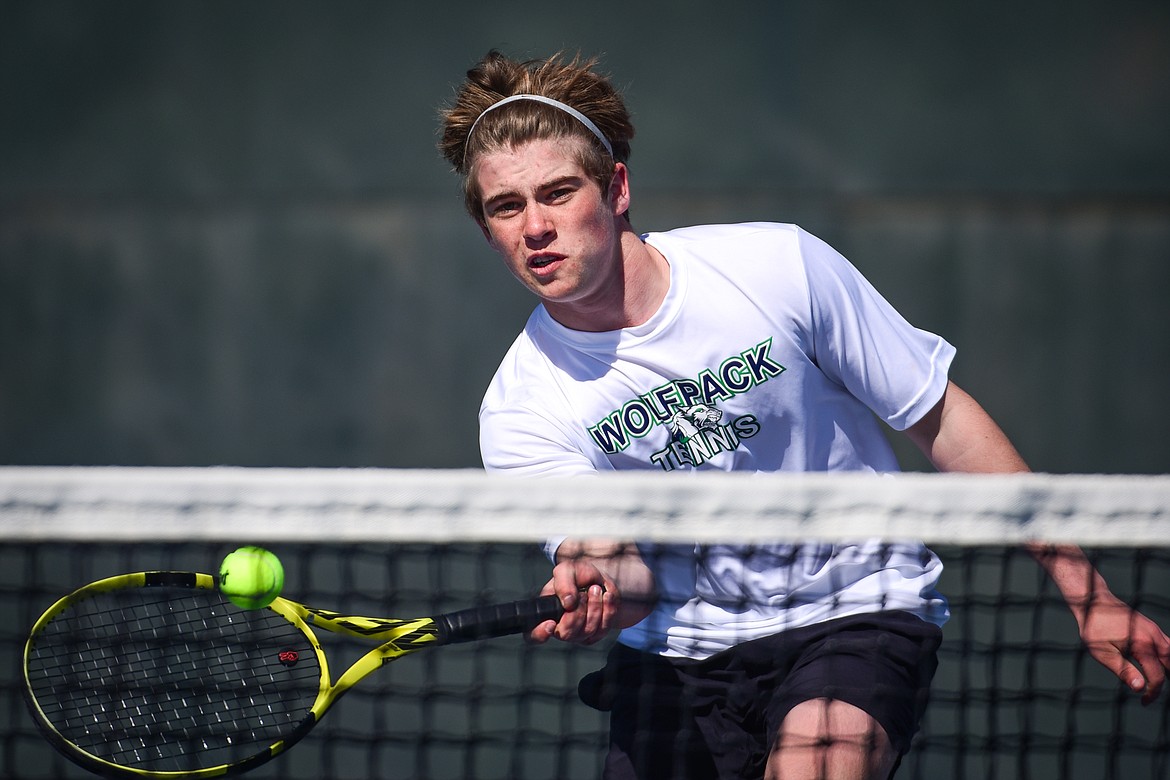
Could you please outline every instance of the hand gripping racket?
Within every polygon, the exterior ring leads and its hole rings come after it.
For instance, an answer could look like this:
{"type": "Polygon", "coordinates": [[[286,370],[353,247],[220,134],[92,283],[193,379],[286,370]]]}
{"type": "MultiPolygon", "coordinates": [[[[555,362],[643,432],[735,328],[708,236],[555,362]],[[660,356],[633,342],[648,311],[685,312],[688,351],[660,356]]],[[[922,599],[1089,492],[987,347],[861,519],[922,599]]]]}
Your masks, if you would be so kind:
{"type": "Polygon", "coordinates": [[[252,769],[291,747],[307,734],[337,700],[363,678],[390,661],[425,648],[520,633],[564,612],[555,595],[410,620],[348,616],[277,598],[267,609],[248,611],[235,606],[218,592],[213,575],[187,572],[139,572],[96,581],[55,602],[35,623],[26,642],[23,667],[25,694],[34,718],[54,747],[84,768],[108,777],[199,778],[235,774],[252,769]],[[325,655],[312,627],[380,642],[332,682],[325,655]]]}

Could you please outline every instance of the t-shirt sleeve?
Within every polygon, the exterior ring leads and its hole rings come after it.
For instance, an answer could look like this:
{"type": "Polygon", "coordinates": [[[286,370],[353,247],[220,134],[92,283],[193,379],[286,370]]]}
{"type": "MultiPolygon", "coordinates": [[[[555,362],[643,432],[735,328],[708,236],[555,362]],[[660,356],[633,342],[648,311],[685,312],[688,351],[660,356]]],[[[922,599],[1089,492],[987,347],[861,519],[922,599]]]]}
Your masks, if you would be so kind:
{"type": "MultiPolygon", "coordinates": [[[[559,427],[547,420],[537,411],[520,406],[503,409],[485,407],[480,412],[480,446],[483,463],[486,471],[509,476],[525,477],[564,476],[588,476],[597,474],[595,467],[584,454],[569,445],[559,427]]],[[[556,550],[568,536],[561,534],[545,540],[543,548],[548,559],[555,563],[556,550]]]]}
{"type": "Polygon", "coordinates": [[[814,359],[821,371],[845,388],[896,430],[904,430],[920,420],[940,400],[947,385],[949,367],[956,351],[953,346],[939,336],[912,326],[839,252],[811,234],[800,231],[799,244],[808,282],[814,359]]]}
{"type": "Polygon", "coordinates": [[[480,450],[485,469],[494,472],[503,472],[519,476],[566,476],[595,473],[594,464],[577,448],[572,445],[567,434],[556,424],[545,419],[541,412],[523,407],[515,407],[504,409],[486,407],[480,411],[480,450]]]}

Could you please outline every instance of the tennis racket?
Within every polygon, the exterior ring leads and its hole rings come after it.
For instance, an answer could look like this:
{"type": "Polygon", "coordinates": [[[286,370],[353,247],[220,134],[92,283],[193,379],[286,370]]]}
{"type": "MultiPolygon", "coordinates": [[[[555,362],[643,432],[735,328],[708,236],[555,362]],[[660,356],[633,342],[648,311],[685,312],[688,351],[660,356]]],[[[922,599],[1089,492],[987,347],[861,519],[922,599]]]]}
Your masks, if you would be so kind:
{"type": "Polygon", "coordinates": [[[342,695],[384,664],[425,648],[523,632],[564,612],[555,595],[410,620],[352,616],[309,607],[280,597],[263,610],[242,610],[223,597],[212,574],[159,571],[126,574],[96,581],[57,601],[37,620],[26,643],[23,662],[24,691],[33,716],[52,745],[77,764],[103,776],[125,778],[202,778],[244,773],[290,748],[306,735],[342,695]],[[333,681],[313,627],[380,642],[333,681]]]}

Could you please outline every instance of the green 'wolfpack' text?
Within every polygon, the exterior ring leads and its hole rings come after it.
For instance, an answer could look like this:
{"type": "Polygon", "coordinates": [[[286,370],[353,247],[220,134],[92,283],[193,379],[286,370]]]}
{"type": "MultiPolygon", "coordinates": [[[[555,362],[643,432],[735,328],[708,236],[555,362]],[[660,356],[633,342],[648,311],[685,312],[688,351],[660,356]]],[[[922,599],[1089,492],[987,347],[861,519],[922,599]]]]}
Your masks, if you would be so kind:
{"type": "Polygon", "coordinates": [[[588,429],[595,443],[607,454],[615,454],[627,448],[633,440],[644,436],[656,425],[667,422],[677,410],[699,403],[713,404],[746,392],[785,371],[785,367],[771,359],[769,355],[772,342],[770,338],[749,349],[726,359],[715,369],[704,369],[693,379],[675,379],[632,399],[588,429]]]}

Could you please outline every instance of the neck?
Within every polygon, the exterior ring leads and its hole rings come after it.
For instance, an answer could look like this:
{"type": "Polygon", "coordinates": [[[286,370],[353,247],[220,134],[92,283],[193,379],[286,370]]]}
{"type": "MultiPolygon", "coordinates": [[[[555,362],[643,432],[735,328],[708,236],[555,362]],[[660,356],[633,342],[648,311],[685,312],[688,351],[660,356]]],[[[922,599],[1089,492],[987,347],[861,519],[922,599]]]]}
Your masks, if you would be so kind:
{"type": "Polygon", "coordinates": [[[621,327],[633,327],[645,323],[659,310],[669,290],[670,282],[670,271],[668,262],[658,250],[643,242],[637,234],[630,230],[624,233],[622,243],[626,264],[626,323],[621,327]]]}
{"type": "Polygon", "coordinates": [[[642,325],[656,313],[664,300],[670,285],[670,270],[668,262],[660,252],[641,241],[639,236],[627,225],[623,227],[615,250],[618,254],[615,260],[612,282],[601,296],[587,302],[581,301],[559,305],[546,302],[545,307],[554,319],[569,328],[589,332],[606,332],[642,325]]]}

